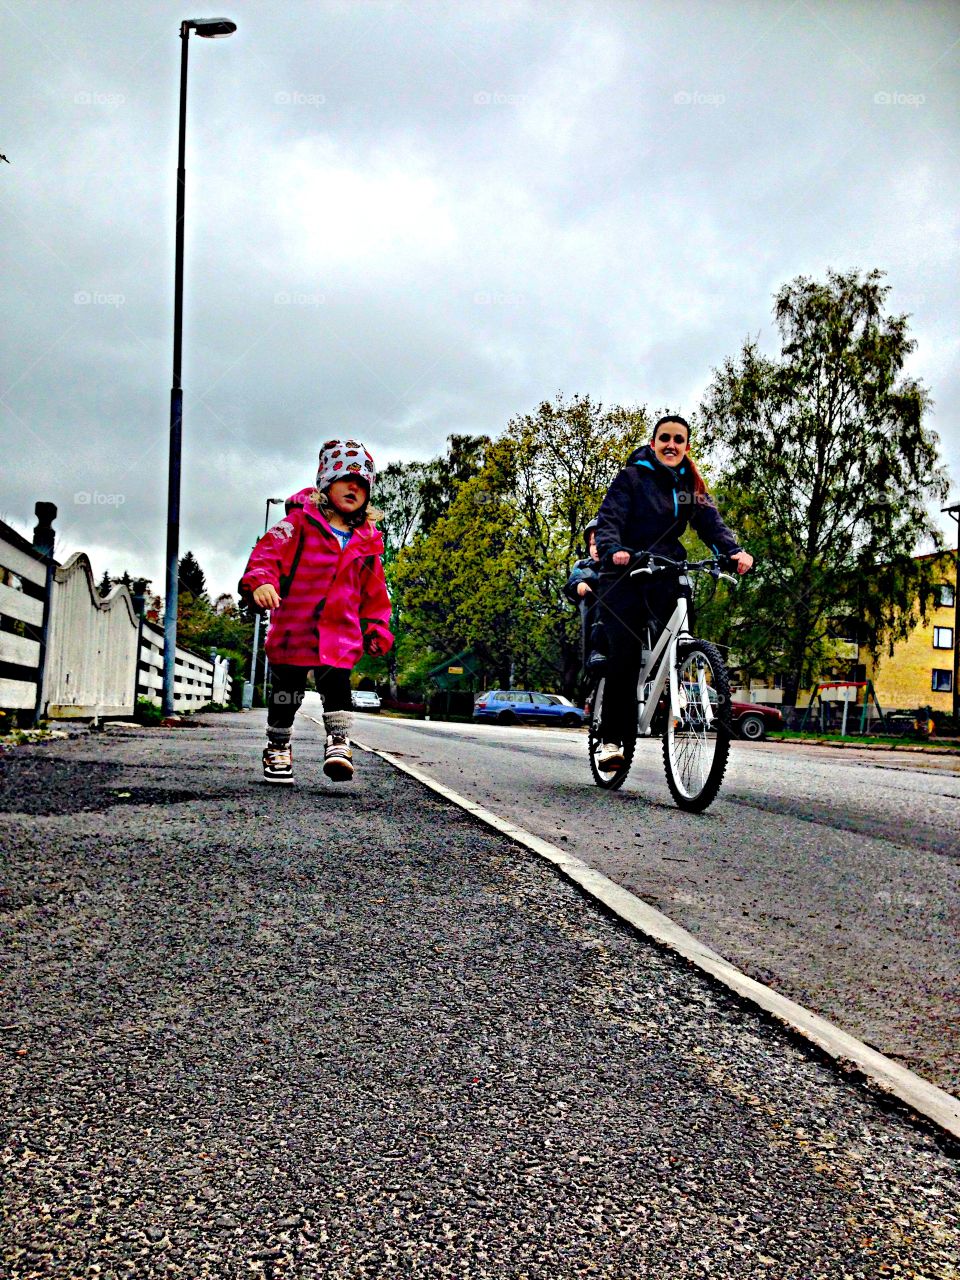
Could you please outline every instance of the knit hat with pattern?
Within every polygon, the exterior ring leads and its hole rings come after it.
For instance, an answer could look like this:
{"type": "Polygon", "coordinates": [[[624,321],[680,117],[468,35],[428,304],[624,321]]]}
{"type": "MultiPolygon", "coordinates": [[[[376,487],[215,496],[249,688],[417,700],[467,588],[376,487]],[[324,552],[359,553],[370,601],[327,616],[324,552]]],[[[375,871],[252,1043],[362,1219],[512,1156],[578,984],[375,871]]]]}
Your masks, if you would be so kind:
{"type": "Polygon", "coordinates": [[[353,479],[366,482],[368,494],[372,491],[376,476],[375,464],[371,455],[360,442],[352,439],[333,439],[324,443],[320,451],[317,478],[317,488],[323,490],[338,479],[353,479]]]}

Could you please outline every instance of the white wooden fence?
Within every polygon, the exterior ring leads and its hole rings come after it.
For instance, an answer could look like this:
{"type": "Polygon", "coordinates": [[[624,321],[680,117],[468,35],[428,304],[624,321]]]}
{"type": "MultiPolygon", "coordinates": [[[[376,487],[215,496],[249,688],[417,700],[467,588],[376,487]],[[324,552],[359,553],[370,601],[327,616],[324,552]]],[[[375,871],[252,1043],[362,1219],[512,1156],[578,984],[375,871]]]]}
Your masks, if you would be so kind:
{"type": "MultiPolygon", "coordinates": [[[[139,618],[128,588],[117,585],[105,599],[100,599],[89,560],[83,553],[72,555],[63,566],[45,556],[7,525],[0,521],[0,710],[31,713],[52,719],[118,717],[132,716],[138,696],[160,705],[164,641],[162,628],[139,618]]],[[[174,708],[188,712],[209,703],[227,704],[232,686],[227,659],[203,657],[178,646],[176,650],[174,708]]]]}
{"type": "MultiPolygon", "coordinates": [[[[227,660],[219,657],[211,661],[177,646],[174,679],[174,695],[176,709],[191,710],[209,703],[227,704],[232,683],[227,660]]],[[[157,705],[161,704],[164,639],[163,629],[149,622],[143,622],[137,680],[137,696],[146,698],[157,705]]]]}
{"type": "Polygon", "coordinates": [[[51,719],[130,716],[134,710],[139,621],[129,589],[122,585],[115,586],[104,600],[99,598],[90,561],[81,553],[72,555],[63,566],[58,566],[53,573],[47,653],[43,677],[42,712],[51,719]]]}
{"type": "Polygon", "coordinates": [[[43,664],[44,628],[47,615],[48,583],[48,560],[14,530],[0,522],[0,708],[22,712],[35,710],[38,702],[38,683],[43,664]]]}

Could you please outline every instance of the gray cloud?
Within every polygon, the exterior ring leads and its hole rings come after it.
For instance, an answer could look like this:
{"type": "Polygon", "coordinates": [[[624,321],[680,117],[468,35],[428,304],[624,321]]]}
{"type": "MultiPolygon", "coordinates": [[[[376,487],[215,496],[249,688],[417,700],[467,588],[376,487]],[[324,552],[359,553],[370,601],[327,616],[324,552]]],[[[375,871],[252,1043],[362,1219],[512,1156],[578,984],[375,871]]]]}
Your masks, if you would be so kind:
{"type": "MultiPolygon", "coordinates": [[[[434,455],[451,430],[499,431],[510,416],[559,391],[693,409],[714,368],[751,333],[772,350],[771,294],[790,277],[855,266],[887,270],[893,308],[911,312],[918,349],[911,368],[930,387],[946,459],[959,476],[956,271],[957,59],[955,10],[945,5],[738,4],[710,10],[699,4],[225,4],[240,29],[229,41],[191,40],[187,186],[183,549],[193,548],[217,590],[233,586],[267,498],[310,481],[320,439],[339,428],[363,435],[379,461],[434,455]]],[[[92,552],[95,570],[131,568],[162,579],[171,344],[179,9],[157,0],[122,7],[97,2],[44,6],[7,2],[7,87],[0,182],[7,345],[0,366],[4,517],[26,528],[37,497],[59,502],[61,544],[92,552]]]]}

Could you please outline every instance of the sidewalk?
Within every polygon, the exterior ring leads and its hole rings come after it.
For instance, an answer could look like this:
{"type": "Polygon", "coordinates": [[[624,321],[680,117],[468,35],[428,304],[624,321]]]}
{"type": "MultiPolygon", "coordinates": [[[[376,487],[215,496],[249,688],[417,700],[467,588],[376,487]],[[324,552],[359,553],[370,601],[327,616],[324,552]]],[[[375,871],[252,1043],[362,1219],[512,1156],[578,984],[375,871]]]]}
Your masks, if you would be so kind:
{"type": "Polygon", "coordinates": [[[960,1263],[960,1196],[955,1163],[934,1141],[687,967],[604,916],[541,862],[369,754],[357,752],[358,780],[335,787],[321,778],[321,733],[309,720],[298,724],[296,788],[267,788],[256,781],[263,712],[167,730],[122,730],[14,750],[1,764],[0,820],[7,884],[3,914],[6,986],[0,1016],[8,1137],[2,1255],[8,1277],[367,1277],[733,1277],[956,1280],[960,1263]]]}

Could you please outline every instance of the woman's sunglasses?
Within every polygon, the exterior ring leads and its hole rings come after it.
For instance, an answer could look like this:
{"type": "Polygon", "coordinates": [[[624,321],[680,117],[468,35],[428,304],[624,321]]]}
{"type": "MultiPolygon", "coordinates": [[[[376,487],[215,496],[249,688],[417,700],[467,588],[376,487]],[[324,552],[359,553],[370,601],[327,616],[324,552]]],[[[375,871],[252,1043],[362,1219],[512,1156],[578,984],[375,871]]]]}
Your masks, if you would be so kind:
{"type": "Polygon", "coordinates": [[[672,442],[678,445],[687,443],[687,437],[682,434],[676,434],[672,435],[668,433],[661,433],[657,438],[658,442],[666,444],[672,442]]]}

